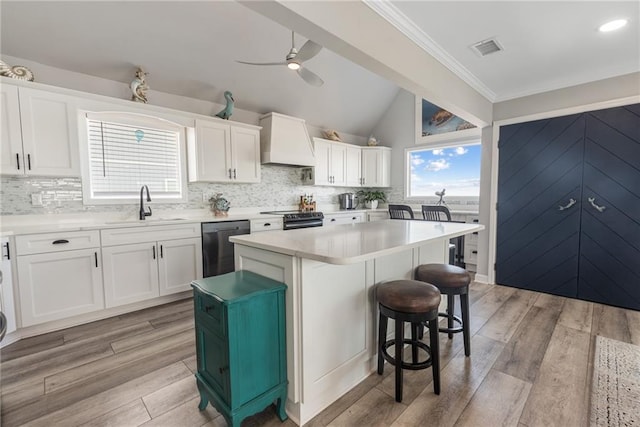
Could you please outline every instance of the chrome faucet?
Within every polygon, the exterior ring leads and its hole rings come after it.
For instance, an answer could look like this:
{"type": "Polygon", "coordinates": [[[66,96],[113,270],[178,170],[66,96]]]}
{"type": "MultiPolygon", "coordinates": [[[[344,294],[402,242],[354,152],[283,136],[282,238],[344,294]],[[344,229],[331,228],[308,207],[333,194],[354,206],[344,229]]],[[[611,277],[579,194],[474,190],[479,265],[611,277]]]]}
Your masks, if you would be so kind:
{"type": "Polygon", "coordinates": [[[151,207],[148,207],[148,212],[146,212],[144,206],[143,193],[146,188],[146,196],[147,202],[150,202],[151,200],[148,187],[147,185],[143,185],[141,188],[140,193],[140,206],[139,219],[141,220],[145,220],[145,217],[153,215],[152,214],[152,212],[151,207]]]}

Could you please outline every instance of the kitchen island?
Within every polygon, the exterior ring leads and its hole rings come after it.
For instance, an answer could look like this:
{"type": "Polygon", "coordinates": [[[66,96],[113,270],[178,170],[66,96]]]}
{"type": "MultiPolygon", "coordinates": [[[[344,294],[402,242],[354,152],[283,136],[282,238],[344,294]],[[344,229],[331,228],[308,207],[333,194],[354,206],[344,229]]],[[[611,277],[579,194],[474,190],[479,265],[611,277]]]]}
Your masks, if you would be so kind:
{"type": "Polygon", "coordinates": [[[476,224],[419,221],[386,220],[373,222],[236,236],[229,238],[235,245],[235,270],[249,270],[287,284],[286,302],[288,398],[286,408],[288,416],[301,426],[369,375],[376,367],[376,335],[377,309],[373,291],[375,284],[388,280],[412,279],[415,266],[426,263],[444,263],[448,258],[448,245],[451,238],[482,230],[484,226],[476,224]]]}

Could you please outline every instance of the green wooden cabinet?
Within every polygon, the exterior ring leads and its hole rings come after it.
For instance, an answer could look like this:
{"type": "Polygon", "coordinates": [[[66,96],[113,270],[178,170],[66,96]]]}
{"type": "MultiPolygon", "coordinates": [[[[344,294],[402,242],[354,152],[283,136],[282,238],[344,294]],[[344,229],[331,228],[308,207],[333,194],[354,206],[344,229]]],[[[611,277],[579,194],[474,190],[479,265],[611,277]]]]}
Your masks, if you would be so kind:
{"type": "Polygon", "coordinates": [[[197,384],[201,398],[199,409],[204,410],[209,402],[223,415],[231,426],[240,426],[241,421],[248,416],[261,411],[277,399],[277,413],[282,421],[286,419],[285,407],[287,388],[285,312],[285,284],[247,271],[238,271],[197,280],[193,282],[197,357],[197,384]]]}

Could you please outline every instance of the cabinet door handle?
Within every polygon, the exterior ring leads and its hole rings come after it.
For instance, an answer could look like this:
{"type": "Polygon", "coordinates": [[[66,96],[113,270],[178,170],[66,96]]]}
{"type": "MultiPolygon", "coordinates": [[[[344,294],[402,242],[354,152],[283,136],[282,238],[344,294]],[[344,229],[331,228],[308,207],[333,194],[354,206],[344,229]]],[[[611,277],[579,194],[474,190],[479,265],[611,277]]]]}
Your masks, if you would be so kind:
{"type": "Polygon", "coordinates": [[[606,206],[602,205],[603,206],[598,206],[595,202],[595,198],[593,197],[589,197],[588,200],[592,207],[599,211],[599,212],[603,212],[606,208],[606,206]]]}
{"type": "Polygon", "coordinates": [[[163,258],[163,245],[160,245],[160,258],[163,258]]]}
{"type": "Polygon", "coordinates": [[[356,217],[352,217],[352,220],[356,220],[357,218],[356,217]]]}
{"type": "Polygon", "coordinates": [[[229,179],[233,178],[232,177],[232,171],[230,167],[228,170],[229,175],[229,179]]]}
{"type": "Polygon", "coordinates": [[[229,367],[227,366],[223,367],[220,367],[219,370],[220,374],[222,374],[227,370],[228,370],[229,367]]]}
{"type": "Polygon", "coordinates": [[[20,170],[20,164],[19,153],[16,153],[17,171],[18,170],[20,170]]]}
{"type": "Polygon", "coordinates": [[[573,205],[577,203],[575,199],[571,198],[570,197],[568,204],[567,204],[564,206],[560,206],[559,205],[558,210],[561,211],[568,209],[573,206],[573,205]]]}
{"type": "Polygon", "coordinates": [[[51,243],[55,245],[60,244],[65,244],[69,243],[69,241],[65,239],[59,239],[61,240],[56,240],[51,243]]]}
{"type": "Polygon", "coordinates": [[[475,235],[478,235],[478,232],[474,232],[471,234],[475,235]]]}
{"type": "Polygon", "coordinates": [[[95,260],[95,265],[97,269],[98,267],[98,259],[97,252],[94,252],[95,260]]]}
{"type": "Polygon", "coordinates": [[[3,257],[6,257],[7,260],[10,260],[10,252],[9,243],[7,243],[9,242],[5,243],[6,251],[6,255],[3,257]]]}
{"type": "Polygon", "coordinates": [[[235,167],[233,170],[233,178],[236,179],[237,179],[237,171],[235,167]]]}
{"type": "Polygon", "coordinates": [[[155,244],[152,248],[153,258],[154,259],[156,259],[156,249],[155,244]]]}
{"type": "Polygon", "coordinates": [[[215,308],[215,306],[205,306],[204,310],[206,313],[210,313],[209,312],[214,310],[215,308]]]}
{"type": "Polygon", "coordinates": [[[337,219],[333,218],[332,217],[331,222],[335,222],[336,220],[337,219]]]}
{"type": "Polygon", "coordinates": [[[474,253],[472,254],[477,254],[477,250],[474,250],[470,252],[474,253]]]}
{"type": "Polygon", "coordinates": [[[271,226],[271,223],[264,223],[263,225],[264,227],[268,227],[271,226]]]}
{"type": "Polygon", "coordinates": [[[28,166],[28,170],[31,170],[31,159],[30,154],[27,154],[28,166]]]}

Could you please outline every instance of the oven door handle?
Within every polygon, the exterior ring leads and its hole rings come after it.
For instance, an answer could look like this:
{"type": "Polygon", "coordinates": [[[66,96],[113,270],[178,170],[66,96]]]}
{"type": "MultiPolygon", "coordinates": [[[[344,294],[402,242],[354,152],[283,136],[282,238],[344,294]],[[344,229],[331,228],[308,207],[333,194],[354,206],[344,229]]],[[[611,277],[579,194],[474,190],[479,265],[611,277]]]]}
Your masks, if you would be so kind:
{"type": "Polygon", "coordinates": [[[318,220],[320,221],[311,221],[297,222],[285,223],[283,226],[283,230],[287,230],[312,227],[318,227],[323,225],[322,220],[318,220]]]}

